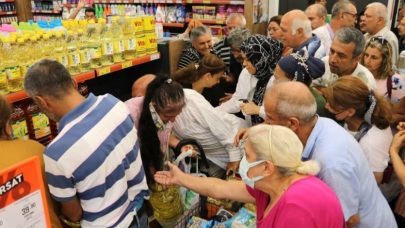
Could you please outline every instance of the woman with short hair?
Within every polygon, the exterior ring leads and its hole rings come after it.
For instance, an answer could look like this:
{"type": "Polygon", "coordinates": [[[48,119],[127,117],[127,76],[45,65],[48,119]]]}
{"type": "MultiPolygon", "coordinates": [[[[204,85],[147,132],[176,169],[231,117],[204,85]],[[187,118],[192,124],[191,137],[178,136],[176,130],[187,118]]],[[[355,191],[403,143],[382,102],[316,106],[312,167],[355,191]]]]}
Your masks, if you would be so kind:
{"type": "Polygon", "coordinates": [[[383,178],[383,173],[388,165],[389,157],[389,148],[393,137],[391,132],[390,123],[392,116],[392,108],[390,102],[379,94],[375,94],[373,90],[370,91],[365,83],[359,77],[343,76],[330,84],[326,91],[325,95],[327,102],[326,107],[330,112],[334,114],[337,120],[344,120],[344,127],[348,132],[354,136],[361,146],[376,179],[377,184],[380,185],[383,178]]]}
{"type": "Polygon", "coordinates": [[[171,171],[156,172],[155,181],[165,185],[177,185],[185,187],[203,195],[218,199],[228,199],[246,203],[255,203],[257,207],[257,228],[269,227],[280,228],[300,227],[313,228],[317,227],[340,228],[345,227],[345,221],[340,203],[335,193],[325,183],[313,176],[319,172],[320,166],[315,160],[301,161],[303,146],[295,133],[286,127],[265,125],[259,125],[250,129],[245,147],[245,154],[241,161],[239,171],[243,181],[225,181],[213,178],[196,177],[183,173],[176,167],[170,164],[171,171]]]}

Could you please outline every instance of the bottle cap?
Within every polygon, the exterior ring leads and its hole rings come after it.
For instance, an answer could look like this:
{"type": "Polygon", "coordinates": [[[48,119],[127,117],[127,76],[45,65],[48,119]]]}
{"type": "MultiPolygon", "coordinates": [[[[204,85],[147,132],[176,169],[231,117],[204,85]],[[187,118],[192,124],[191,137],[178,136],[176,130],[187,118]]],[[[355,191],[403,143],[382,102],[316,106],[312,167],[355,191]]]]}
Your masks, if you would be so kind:
{"type": "Polygon", "coordinates": [[[24,43],[24,39],[22,38],[18,38],[17,41],[19,43],[24,43]]]}
{"type": "Polygon", "coordinates": [[[73,35],[73,31],[69,30],[67,33],[69,34],[67,35],[73,35]]]}

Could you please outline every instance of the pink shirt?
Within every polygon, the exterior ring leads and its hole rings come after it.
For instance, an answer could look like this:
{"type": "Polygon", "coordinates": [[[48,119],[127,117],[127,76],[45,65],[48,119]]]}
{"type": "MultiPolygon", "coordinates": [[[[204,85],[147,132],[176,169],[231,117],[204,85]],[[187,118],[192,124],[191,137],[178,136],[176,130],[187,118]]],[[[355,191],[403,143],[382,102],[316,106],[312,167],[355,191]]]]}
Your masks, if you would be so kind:
{"type": "MultiPolygon", "coordinates": [[[[135,124],[135,127],[138,131],[139,121],[143,105],[144,97],[137,97],[135,98],[129,99],[129,100],[125,102],[130,112],[135,124]]],[[[161,150],[164,154],[166,151],[167,145],[169,137],[173,127],[173,123],[170,122],[170,124],[165,131],[158,131],[158,137],[160,141],[160,144],[161,150]]],[[[138,136],[140,134],[139,130],[138,132],[138,136]]]]}
{"type": "Polygon", "coordinates": [[[299,227],[312,228],[326,227],[331,228],[341,228],[345,227],[345,223],[341,206],[338,199],[333,190],[320,180],[313,176],[309,176],[293,183],[281,197],[265,218],[262,217],[269,202],[269,195],[259,190],[256,190],[246,186],[249,193],[256,199],[257,209],[257,228],[264,227],[268,228],[272,227],[279,228],[295,228],[299,227]]]}
{"type": "MultiPolygon", "coordinates": [[[[394,103],[398,102],[405,95],[404,80],[401,75],[397,74],[396,74],[392,76],[392,88],[391,101],[394,103]]],[[[376,79],[377,89],[378,94],[379,94],[387,98],[388,97],[387,90],[387,79],[376,79]]]]}

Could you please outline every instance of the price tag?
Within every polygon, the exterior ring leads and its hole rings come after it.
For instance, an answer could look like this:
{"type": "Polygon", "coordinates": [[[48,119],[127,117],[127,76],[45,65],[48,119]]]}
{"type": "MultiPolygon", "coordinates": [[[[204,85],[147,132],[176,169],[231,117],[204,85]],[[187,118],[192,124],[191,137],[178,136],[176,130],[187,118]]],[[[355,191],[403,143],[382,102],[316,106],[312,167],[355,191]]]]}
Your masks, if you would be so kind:
{"type": "Polygon", "coordinates": [[[218,24],[224,24],[224,21],[220,20],[215,22],[218,24]]]}
{"type": "Polygon", "coordinates": [[[129,3],[129,1],[128,0],[124,0],[124,3],[129,3]]]}
{"type": "Polygon", "coordinates": [[[169,4],[172,4],[174,2],[171,0],[167,0],[168,5],[169,4]]]}
{"type": "Polygon", "coordinates": [[[146,3],[146,0],[141,0],[141,3],[146,3]]]}
{"type": "Polygon", "coordinates": [[[192,4],[194,2],[191,0],[187,0],[186,4],[187,3],[188,4],[192,4]]]}
{"type": "Polygon", "coordinates": [[[208,0],[204,0],[203,3],[204,4],[210,4],[212,3],[208,0]]]}
{"type": "Polygon", "coordinates": [[[103,75],[111,73],[110,72],[110,67],[105,67],[107,68],[103,68],[99,70],[99,75],[97,76],[102,76],[103,75]]]}
{"type": "Polygon", "coordinates": [[[0,2],[7,2],[4,0],[0,0],[0,2]]]}
{"type": "Polygon", "coordinates": [[[7,12],[7,14],[13,14],[13,12],[7,12]]]}
{"type": "Polygon", "coordinates": [[[130,61],[122,63],[122,69],[124,69],[132,66],[132,61],[130,61]]]}
{"type": "Polygon", "coordinates": [[[151,61],[159,59],[159,54],[152,54],[150,57],[150,59],[151,61]]]}
{"type": "Polygon", "coordinates": [[[1,171],[0,174],[0,195],[1,199],[0,204],[0,228],[13,227],[23,227],[38,228],[51,227],[48,210],[39,161],[38,157],[34,157],[1,171]]]}
{"type": "Polygon", "coordinates": [[[230,1],[230,4],[233,5],[243,5],[246,3],[243,1],[230,1]]]}

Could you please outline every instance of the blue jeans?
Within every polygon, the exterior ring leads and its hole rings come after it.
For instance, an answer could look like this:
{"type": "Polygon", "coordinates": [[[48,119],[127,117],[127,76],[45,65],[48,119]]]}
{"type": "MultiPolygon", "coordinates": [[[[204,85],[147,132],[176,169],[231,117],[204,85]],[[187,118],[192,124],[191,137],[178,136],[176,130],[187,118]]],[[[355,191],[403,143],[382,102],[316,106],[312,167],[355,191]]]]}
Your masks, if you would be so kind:
{"type": "Polygon", "coordinates": [[[136,216],[135,214],[134,219],[137,219],[138,217],[139,224],[140,225],[136,224],[129,227],[127,228],[149,228],[149,224],[147,214],[145,213],[140,217],[139,218],[137,214],[136,216]]]}

